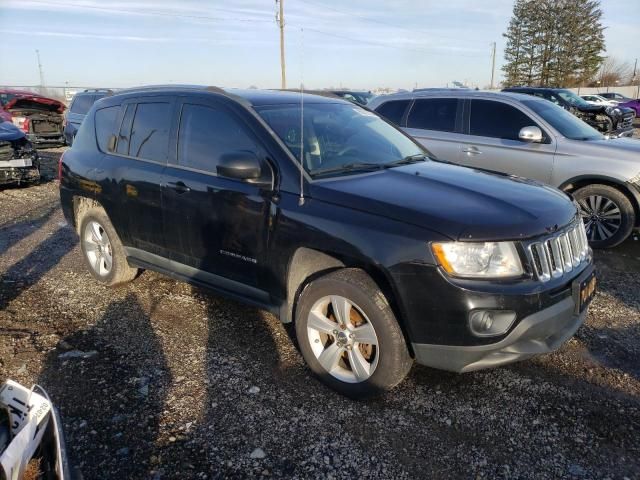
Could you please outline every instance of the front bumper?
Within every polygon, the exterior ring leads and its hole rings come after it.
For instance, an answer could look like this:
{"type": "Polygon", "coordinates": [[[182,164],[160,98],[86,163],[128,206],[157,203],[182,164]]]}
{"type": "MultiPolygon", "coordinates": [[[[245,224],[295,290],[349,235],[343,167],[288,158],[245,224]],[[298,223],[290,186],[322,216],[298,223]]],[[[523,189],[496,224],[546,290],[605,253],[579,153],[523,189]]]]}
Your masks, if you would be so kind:
{"type": "Polygon", "coordinates": [[[575,334],[584,321],[587,313],[587,308],[580,315],[575,313],[575,302],[573,297],[568,297],[556,304],[522,319],[514,329],[502,340],[494,344],[471,346],[452,346],[448,345],[412,344],[416,360],[420,364],[435,368],[457,372],[467,372],[506,364],[526,359],[536,355],[554,351],[575,334]]]}
{"type": "Polygon", "coordinates": [[[635,129],[632,127],[627,127],[629,128],[624,128],[616,130],[607,134],[613,138],[630,138],[633,136],[635,129]]]}
{"type": "Polygon", "coordinates": [[[32,167],[22,167],[0,168],[0,185],[30,183],[38,182],[40,178],[40,172],[38,167],[34,166],[32,167]]]}

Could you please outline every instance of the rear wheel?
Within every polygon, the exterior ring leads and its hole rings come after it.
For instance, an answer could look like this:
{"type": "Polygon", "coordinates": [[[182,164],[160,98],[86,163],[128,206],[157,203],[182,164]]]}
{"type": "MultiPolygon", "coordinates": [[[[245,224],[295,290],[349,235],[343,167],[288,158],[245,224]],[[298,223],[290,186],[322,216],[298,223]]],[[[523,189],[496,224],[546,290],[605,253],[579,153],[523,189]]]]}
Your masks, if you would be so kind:
{"type": "Polygon", "coordinates": [[[81,248],[86,262],[92,275],[101,283],[111,286],[127,282],[135,278],[138,272],[138,268],[133,268],[128,265],[124,249],[116,232],[103,209],[99,207],[93,207],[82,216],[80,227],[80,238],[81,248]]]}
{"type": "Polygon", "coordinates": [[[608,248],[616,246],[625,240],[630,234],[635,224],[635,211],[630,201],[622,192],[608,185],[595,184],[579,189],[573,195],[579,205],[580,213],[585,224],[588,239],[591,246],[595,248],[608,248]]]}
{"type": "Polygon", "coordinates": [[[345,269],[325,275],[307,285],[300,296],[296,313],[296,335],[300,349],[309,367],[324,383],[341,393],[353,398],[365,398],[388,390],[403,380],[412,364],[403,334],[383,293],[368,275],[358,269],[345,269]]]}

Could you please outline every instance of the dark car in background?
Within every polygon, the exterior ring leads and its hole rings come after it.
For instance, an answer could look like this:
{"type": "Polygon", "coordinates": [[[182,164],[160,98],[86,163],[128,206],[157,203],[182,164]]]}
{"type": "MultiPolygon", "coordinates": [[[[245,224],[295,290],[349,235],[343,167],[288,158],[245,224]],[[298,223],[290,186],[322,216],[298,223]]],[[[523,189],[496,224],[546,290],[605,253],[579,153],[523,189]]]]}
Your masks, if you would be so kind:
{"type": "Polygon", "coordinates": [[[330,92],[339,97],[357,104],[362,105],[366,105],[375,95],[368,91],[337,90],[330,90],[330,92]]]}
{"type": "Polygon", "coordinates": [[[619,93],[615,92],[599,92],[598,95],[608,99],[617,101],[620,103],[625,102],[631,100],[631,98],[625,96],[619,93]]]}
{"type": "Polygon", "coordinates": [[[71,101],[64,120],[64,137],[67,145],[72,145],[75,136],[86,114],[94,103],[99,99],[113,92],[107,89],[88,89],[76,94],[71,101]]]}
{"type": "Polygon", "coordinates": [[[546,99],[567,110],[599,131],[614,136],[633,136],[633,123],[636,114],[631,108],[595,105],[589,103],[573,92],[567,89],[532,87],[510,87],[502,90],[504,92],[522,93],[546,99]]]}
{"type": "MultiPolygon", "coordinates": [[[[414,361],[436,368],[464,372],[506,364],[558,349],[583,323],[596,286],[592,255],[577,207],[566,194],[536,182],[434,161],[419,143],[369,110],[340,99],[299,93],[182,86],[131,89],[99,100],[88,113],[72,146],[60,160],[60,199],[64,214],[79,235],[82,255],[95,280],[109,286],[135,279],[140,268],[155,270],[268,310],[294,328],[300,350],[311,370],[326,384],[353,398],[385,392],[404,379],[414,361]]],[[[238,318],[237,334],[242,336],[246,325],[238,318]]]]}
{"type": "Polygon", "coordinates": [[[0,103],[5,114],[4,118],[7,119],[7,114],[10,116],[12,123],[22,130],[30,142],[37,147],[48,147],[64,145],[63,126],[63,116],[66,106],[60,101],[27,91],[19,90],[1,89],[0,94],[0,103]]]}
{"type": "Polygon", "coordinates": [[[26,134],[11,122],[0,122],[0,185],[17,184],[17,185],[35,183],[39,181],[40,177],[38,155],[30,141],[26,138],[26,134]]]}

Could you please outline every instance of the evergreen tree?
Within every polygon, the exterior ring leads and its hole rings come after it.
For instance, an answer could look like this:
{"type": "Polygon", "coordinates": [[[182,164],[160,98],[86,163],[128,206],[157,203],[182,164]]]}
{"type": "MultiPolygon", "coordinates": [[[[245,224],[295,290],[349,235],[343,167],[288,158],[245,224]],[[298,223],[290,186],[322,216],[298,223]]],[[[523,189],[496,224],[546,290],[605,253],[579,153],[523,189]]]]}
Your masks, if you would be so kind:
{"type": "Polygon", "coordinates": [[[580,85],[594,76],[603,60],[602,52],[605,48],[600,0],[515,0],[513,14],[506,33],[505,62],[503,69],[505,76],[505,85],[566,86],[580,85]]]}

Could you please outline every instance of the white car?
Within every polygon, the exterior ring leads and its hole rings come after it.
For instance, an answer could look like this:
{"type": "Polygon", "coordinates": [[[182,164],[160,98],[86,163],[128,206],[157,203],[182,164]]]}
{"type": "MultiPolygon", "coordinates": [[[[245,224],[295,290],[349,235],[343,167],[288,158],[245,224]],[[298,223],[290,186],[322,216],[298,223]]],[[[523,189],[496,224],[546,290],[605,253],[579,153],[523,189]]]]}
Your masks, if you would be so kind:
{"type": "Polygon", "coordinates": [[[589,95],[582,95],[581,97],[586,101],[591,104],[597,105],[614,106],[618,106],[619,102],[615,100],[608,99],[596,94],[589,95]]]}

